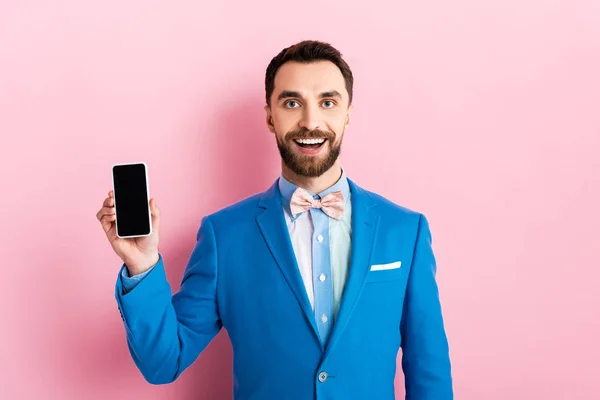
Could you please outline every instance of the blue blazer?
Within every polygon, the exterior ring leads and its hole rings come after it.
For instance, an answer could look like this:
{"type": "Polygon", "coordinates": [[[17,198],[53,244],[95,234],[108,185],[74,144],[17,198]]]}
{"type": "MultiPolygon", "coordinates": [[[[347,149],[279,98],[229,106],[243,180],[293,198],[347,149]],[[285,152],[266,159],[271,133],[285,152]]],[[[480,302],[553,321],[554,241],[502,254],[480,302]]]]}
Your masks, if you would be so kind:
{"type": "Polygon", "coordinates": [[[394,399],[394,383],[398,350],[402,347],[402,369],[405,376],[406,400],[450,400],[453,396],[449,350],[435,277],[436,267],[427,219],[421,214],[408,210],[358,186],[349,179],[352,200],[352,249],[348,279],[340,308],[329,340],[324,346],[319,339],[316,321],[296,261],[283,214],[277,181],[267,190],[203,218],[197,233],[197,242],[186,267],[179,292],[172,296],[161,256],[158,263],[132,291],[125,294],[119,277],[116,284],[116,297],[127,334],[127,341],[132,358],[147,381],[154,384],[172,383],[197,357],[223,327],[227,330],[234,352],[233,375],[233,395],[238,400],[263,399],[338,399],[381,400],[394,399]],[[371,266],[398,262],[401,268],[388,269],[371,266]]]}

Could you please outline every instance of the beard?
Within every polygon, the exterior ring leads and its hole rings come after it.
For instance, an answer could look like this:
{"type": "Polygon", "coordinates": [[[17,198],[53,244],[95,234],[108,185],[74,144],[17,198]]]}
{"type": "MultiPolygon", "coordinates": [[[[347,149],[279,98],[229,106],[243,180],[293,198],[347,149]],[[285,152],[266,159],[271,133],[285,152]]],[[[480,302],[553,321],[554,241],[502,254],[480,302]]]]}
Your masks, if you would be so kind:
{"type": "Polygon", "coordinates": [[[291,131],[287,133],[285,139],[281,139],[276,135],[277,145],[282,159],[285,165],[296,174],[305,177],[319,177],[333,166],[341,152],[341,140],[336,145],[335,140],[336,136],[333,132],[318,130],[310,131],[304,127],[296,131],[291,131]],[[329,149],[325,155],[311,156],[302,154],[292,148],[297,145],[293,140],[302,138],[326,138],[327,140],[322,146],[328,145],[329,149]]]}

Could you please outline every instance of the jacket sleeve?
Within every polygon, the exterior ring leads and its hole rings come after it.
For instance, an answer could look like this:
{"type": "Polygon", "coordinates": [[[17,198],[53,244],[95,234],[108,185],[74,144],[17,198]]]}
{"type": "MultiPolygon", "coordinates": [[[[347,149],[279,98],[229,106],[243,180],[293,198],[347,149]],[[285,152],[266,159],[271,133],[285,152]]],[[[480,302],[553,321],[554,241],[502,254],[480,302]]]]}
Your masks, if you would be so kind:
{"type": "MultiPolygon", "coordinates": [[[[154,266],[142,273],[134,276],[130,276],[127,268],[125,264],[121,267],[121,282],[123,289],[123,294],[126,294],[135,288],[143,278],[149,274],[154,267],[154,266]]],[[[162,261],[162,256],[159,251],[159,261],[162,261]]]]}
{"type": "Polygon", "coordinates": [[[449,348],[444,326],[438,288],[436,281],[436,263],[431,244],[432,239],[428,221],[425,216],[420,215],[418,230],[410,273],[408,280],[401,325],[402,345],[402,366],[405,377],[406,400],[453,400],[453,394],[449,348]]]}
{"type": "Polygon", "coordinates": [[[216,291],[217,283],[217,254],[215,234],[210,217],[204,217],[197,233],[197,241],[185,270],[179,291],[172,296],[171,289],[166,277],[162,256],[154,267],[131,291],[124,294],[121,279],[117,279],[115,295],[124,323],[130,353],[138,368],[148,382],[154,384],[163,384],[175,381],[184,370],[189,367],[220,330],[222,325],[218,310],[216,291]]]}

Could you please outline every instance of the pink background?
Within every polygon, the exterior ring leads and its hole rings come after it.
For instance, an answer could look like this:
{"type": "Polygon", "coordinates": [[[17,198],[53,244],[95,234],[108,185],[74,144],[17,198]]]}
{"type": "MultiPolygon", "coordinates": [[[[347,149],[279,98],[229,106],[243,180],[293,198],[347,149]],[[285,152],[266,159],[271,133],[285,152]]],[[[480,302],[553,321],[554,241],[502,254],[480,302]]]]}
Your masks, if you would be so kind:
{"type": "MultiPolygon", "coordinates": [[[[2,1],[0,5],[0,131],[1,135],[0,258],[1,262],[0,399],[230,399],[232,351],[224,331],[174,385],[153,386],[146,383],[130,358],[113,290],[121,262],[112,251],[95,215],[111,186],[111,164],[143,160],[149,164],[151,193],[162,211],[161,248],[173,289],[177,289],[202,216],[268,187],[279,174],[279,154],[264,121],[264,71],[269,61],[284,47],[306,38],[329,41],[343,52],[356,78],[354,118],[343,147],[342,165],[354,181],[399,203],[425,213],[430,219],[439,266],[439,281],[452,356],[456,398],[468,400],[545,399],[600,399],[600,261],[600,1],[528,0],[387,2],[309,1],[168,2],[145,1],[2,1]]],[[[398,374],[398,394],[403,394],[402,374],[398,374]]]]}

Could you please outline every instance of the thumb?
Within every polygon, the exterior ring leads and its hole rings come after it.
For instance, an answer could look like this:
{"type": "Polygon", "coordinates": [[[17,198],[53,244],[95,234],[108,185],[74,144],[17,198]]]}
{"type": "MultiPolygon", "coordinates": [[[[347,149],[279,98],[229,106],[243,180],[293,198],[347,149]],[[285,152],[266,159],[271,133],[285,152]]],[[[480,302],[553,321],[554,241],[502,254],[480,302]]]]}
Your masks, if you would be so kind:
{"type": "Polygon", "coordinates": [[[156,205],[156,200],[153,198],[151,198],[150,203],[150,207],[152,219],[152,222],[153,230],[159,231],[160,219],[160,211],[156,205]]]}

